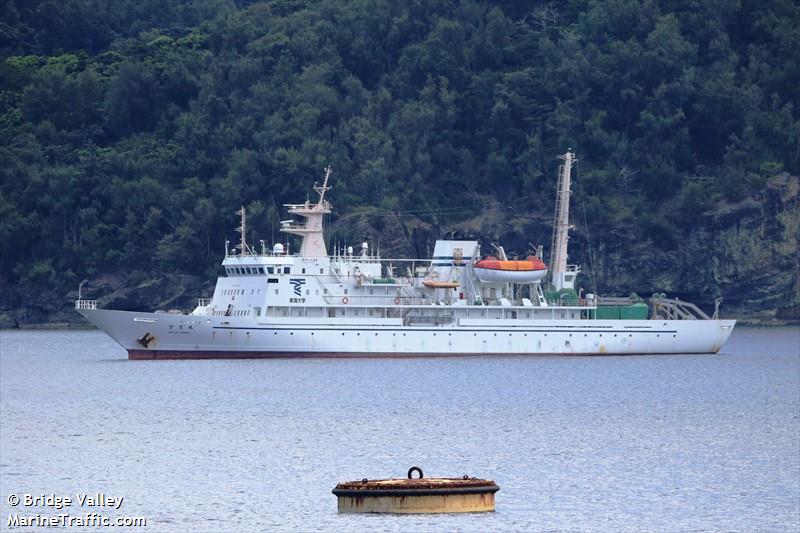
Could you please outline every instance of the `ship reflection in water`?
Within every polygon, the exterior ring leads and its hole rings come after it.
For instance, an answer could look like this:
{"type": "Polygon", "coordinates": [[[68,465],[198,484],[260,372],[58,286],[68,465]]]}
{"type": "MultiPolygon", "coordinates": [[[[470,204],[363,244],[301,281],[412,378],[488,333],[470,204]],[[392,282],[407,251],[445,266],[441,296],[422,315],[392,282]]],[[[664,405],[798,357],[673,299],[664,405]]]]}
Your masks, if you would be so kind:
{"type": "Polygon", "coordinates": [[[272,531],[793,531],[798,525],[800,401],[799,329],[737,329],[720,354],[607,357],[485,357],[442,359],[303,359],[128,362],[125,351],[101,332],[0,332],[0,430],[2,514],[28,511],[6,504],[8,494],[105,494],[124,499],[120,510],[106,509],[104,515],[147,516],[148,527],[129,531],[185,532],[272,531]],[[500,487],[494,513],[460,515],[372,516],[339,514],[330,488],[340,479],[360,479],[365,472],[382,477],[405,476],[407,464],[424,464],[427,471],[477,475],[495,480],[500,487]]]}

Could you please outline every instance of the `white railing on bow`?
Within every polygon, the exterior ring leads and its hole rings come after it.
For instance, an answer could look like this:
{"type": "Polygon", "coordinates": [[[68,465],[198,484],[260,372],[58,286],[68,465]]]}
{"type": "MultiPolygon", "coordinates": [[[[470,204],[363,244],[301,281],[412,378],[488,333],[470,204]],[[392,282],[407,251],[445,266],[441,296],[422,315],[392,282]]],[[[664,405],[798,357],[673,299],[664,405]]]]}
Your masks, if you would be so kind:
{"type": "Polygon", "coordinates": [[[79,299],[75,301],[75,309],[91,309],[89,310],[97,309],[97,300],[91,300],[79,299]]]}

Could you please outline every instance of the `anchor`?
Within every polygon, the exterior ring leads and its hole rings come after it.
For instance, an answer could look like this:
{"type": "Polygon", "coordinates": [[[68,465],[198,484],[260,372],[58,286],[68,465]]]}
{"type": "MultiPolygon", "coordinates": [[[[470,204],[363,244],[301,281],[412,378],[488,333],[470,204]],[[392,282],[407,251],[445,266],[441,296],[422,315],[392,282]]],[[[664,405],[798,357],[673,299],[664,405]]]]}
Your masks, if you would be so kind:
{"type": "Polygon", "coordinates": [[[153,336],[148,332],[141,337],[136,340],[145,348],[147,348],[150,342],[156,338],[153,336]]]}

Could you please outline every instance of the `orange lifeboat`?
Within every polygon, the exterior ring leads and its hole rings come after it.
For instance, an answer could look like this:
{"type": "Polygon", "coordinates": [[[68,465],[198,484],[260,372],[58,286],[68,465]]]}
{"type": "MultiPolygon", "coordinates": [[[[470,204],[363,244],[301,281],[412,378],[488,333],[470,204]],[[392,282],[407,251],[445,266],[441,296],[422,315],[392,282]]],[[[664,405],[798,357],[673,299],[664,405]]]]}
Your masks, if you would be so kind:
{"type": "Polygon", "coordinates": [[[473,270],[480,281],[486,283],[531,283],[540,281],[547,274],[547,267],[542,260],[534,256],[530,256],[525,260],[500,260],[493,256],[490,256],[486,258],[478,261],[473,265],[473,270]]]}

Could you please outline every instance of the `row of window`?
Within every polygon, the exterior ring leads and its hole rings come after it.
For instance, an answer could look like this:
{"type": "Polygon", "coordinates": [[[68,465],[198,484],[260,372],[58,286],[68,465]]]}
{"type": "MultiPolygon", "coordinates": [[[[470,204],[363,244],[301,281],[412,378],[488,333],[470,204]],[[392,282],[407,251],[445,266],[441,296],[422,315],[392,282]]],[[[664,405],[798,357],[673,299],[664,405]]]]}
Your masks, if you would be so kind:
{"type": "MultiPolygon", "coordinates": [[[[508,333],[508,338],[519,334],[508,333]]],[[[528,337],[528,333],[522,333],[523,337],[528,337]]],[[[277,335],[280,333],[276,330],[272,335],[277,335]]],[[[355,336],[361,336],[361,332],[357,332],[355,336]]],[[[474,338],[478,336],[478,333],[473,333],[474,338]]],[[[309,335],[313,336],[316,334],[312,331],[309,335]]],[[[347,334],[343,331],[340,335],[344,336],[347,334]]],[[[377,337],[380,334],[376,332],[373,335],[377,337]]],[[[672,334],[673,338],[677,338],[677,334],[672,334]]],[[[480,335],[484,336],[488,335],[488,333],[483,333],[480,335]]],[[[493,336],[497,337],[499,333],[494,333],[493,336]]],[[[296,333],[292,332],[288,333],[293,336],[296,333]]],[[[405,333],[400,334],[404,337],[408,334],[405,333]]],[[[548,337],[548,334],[544,332],[544,337],[548,337]]],[[[398,335],[396,333],[392,333],[393,337],[398,335]]],[[[433,333],[434,338],[438,333],[433,333]]],[[[448,336],[452,336],[452,333],[448,333],[448,336]]],[[[584,334],[584,338],[588,336],[588,334],[584,334]]],[[[569,338],[573,336],[572,334],[569,334],[569,338]]],[[[655,336],[660,337],[660,333],[655,336]]],[[[617,334],[614,334],[614,337],[617,337],[617,334]]],[[[629,337],[632,337],[632,334],[629,334],[629,337]]],[[[369,335],[366,332],[365,335],[369,335]]],[[[531,335],[535,335],[532,332],[531,335]]],[[[246,333],[249,334],[249,331],[246,333]]],[[[602,337],[602,334],[599,336],[602,337]]]]}
{"type": "Polygon", "coordinates": [[[254,266],[252,267],[247,266],[243,267],[226,267],[226,274],[231,275],[257,275],[281,273],[281,268],[284,274],[290,274],[291,268],[287,266],[283,267],[277,267],[269,266],[265,268],[260,266],[254,266]]]}
{"type": "MultiPolygon", "coordinates": [[[[291,267],[287,266],[269,266],[265,267],[257,266],[246,266],[242,267],[226,267],[226,275],[253,275],[274,274],[291,274],[291,267]]],[[[306,275],[306,268],[302,268],[301,273],[306,275]]],[[[324,274],[324,269],[320,267],[320,275],[324,274]]]]}

